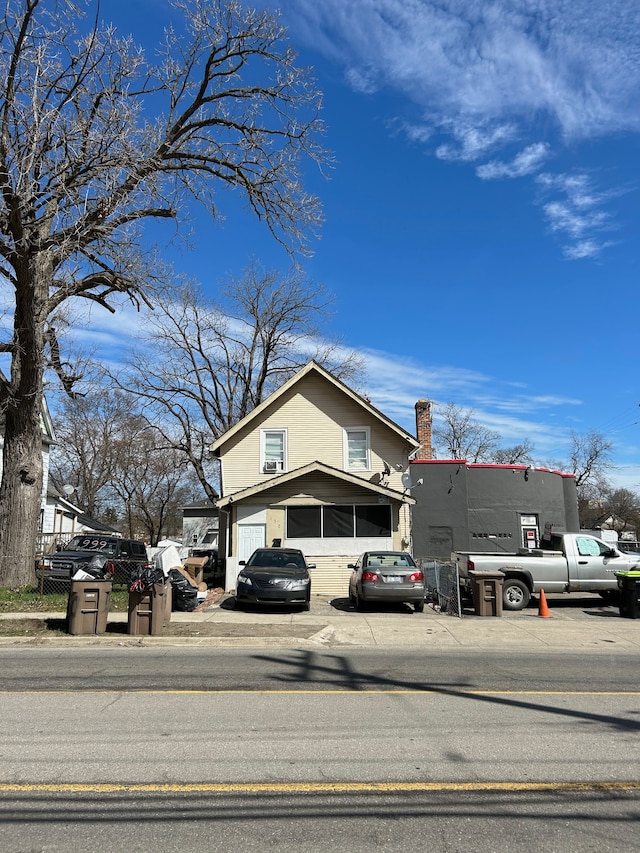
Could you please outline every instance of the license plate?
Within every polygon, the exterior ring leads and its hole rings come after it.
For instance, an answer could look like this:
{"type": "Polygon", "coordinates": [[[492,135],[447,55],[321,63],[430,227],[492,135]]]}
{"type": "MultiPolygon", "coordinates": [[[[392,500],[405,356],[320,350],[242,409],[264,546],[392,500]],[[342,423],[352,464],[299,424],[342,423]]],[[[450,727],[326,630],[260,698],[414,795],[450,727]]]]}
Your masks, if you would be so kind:
{"type": "Polygon", "coordinates": [[[398,576],[386,576],[385,580],[389,583],[401,583],[402,581],[402,577],[398,576]]]}

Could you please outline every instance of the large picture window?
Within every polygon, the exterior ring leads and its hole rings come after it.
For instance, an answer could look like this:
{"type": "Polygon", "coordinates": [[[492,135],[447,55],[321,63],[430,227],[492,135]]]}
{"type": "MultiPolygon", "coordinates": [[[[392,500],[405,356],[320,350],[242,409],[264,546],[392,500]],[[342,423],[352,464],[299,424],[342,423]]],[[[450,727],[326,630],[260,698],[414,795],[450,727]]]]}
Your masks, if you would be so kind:
{"type": "Polygon", "coordinates": [[[304,538],[350,538],[391,537],[391,506],[387,504],[371,505],[291,506],[287,508],[287,526],[286,535],[287,539],[304,538]]]}
{"type": "Polygon", "coordinates": [[[287,507],[287,538],[321,538],[321,507],[316,506],[287,507]]]}
{"type": "Polygon", "coordinates": [[[323,537],[354,537],[354,507],[350,505],[345,506],[331,506],[323,507],[323,537]]]}
{"type": "Polygon", "coordinates": [[[360,538],[367,537],[385,537],[391,535],[391,526],[390,505],[361,505],[355,507],[356,531],[356,536],[360,538]]]}

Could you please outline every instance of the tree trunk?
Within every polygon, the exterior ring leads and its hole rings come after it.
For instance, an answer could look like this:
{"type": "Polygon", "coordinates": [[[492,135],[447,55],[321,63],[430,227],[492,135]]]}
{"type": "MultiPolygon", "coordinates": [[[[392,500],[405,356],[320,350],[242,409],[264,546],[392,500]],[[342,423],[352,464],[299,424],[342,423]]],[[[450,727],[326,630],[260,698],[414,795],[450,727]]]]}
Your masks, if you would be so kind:
{"type": "Polygon", "coordinates": [[[42,454],[42,434],[40,418],[41,403],[35,404],[29,399],[10,406],[5,414],[5,429],[3,453],[3,472],[0,487],[0,587],[24,587],[34,582],[35,551],[41,505],[43,467],[42,454]]]}
{"type": "Polygon", "coordinates": [[[3,396],[4,418],[3,468],[0,486],[0,586],[23,587],[34,582],[36,540],[42,501],[43,473],[43,441],[41,416],[43,400],[44,348],[44,306],[51,274],[44,258],[35,258],[16,265],[17,278],[11,380],[5,388],[3,396]]]}

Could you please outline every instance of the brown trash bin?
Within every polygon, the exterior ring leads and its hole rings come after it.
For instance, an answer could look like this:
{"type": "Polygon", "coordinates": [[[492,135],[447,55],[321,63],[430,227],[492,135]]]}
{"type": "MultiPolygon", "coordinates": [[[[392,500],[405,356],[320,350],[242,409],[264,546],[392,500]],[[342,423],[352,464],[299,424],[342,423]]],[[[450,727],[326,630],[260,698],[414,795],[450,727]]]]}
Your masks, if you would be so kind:
{"type": "Polygon", "coordinates": [[[158,635],[169,621],[171,612],[171,588],[169,583],[156,583],[149,589],[142,592],[130,592],[128,607],[128,633],[138,635],[158,635]]]}
{"type": "Polygon", "coordinates": [[[503,600],[502,595],[504,576],[503,572],[469,571],[469,575],[472,579],[472,589],[475,614],[479,616],[502,616],[503,608],[503,600]]]}
{"type": "Polygon", "coordinates": [[[105,634],[107,623],[110,597],[112,589],[112,580],[91,579],[93,580],[71,580],[67,609],[67,632],[72,635],[105,634]]]}

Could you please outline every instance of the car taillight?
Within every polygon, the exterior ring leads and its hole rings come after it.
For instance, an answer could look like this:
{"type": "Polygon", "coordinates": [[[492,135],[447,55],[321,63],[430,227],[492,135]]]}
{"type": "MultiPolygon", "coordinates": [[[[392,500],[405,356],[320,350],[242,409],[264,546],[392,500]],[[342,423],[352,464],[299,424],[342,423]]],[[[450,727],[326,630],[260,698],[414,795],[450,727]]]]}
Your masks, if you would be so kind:
{"type": "Polygon", "coordinates": [[[475,565],[473,561],[470,559],[468,559],[467,562],[467,570],[473,570],[475,569],[475,565]]]}
{"type": "Polygon", "coordinates": [[[409,576],[409,581],[412,582],[423,582],[424,580],[424,575],[422,571],[418,571],[413,573],[409,576]]]}
{"type": "Polygon", "coordinates": [[[380,579],[378,574],[368,570],[364,570],[362,576],[362,581],[379,581],[380,579]]]}

